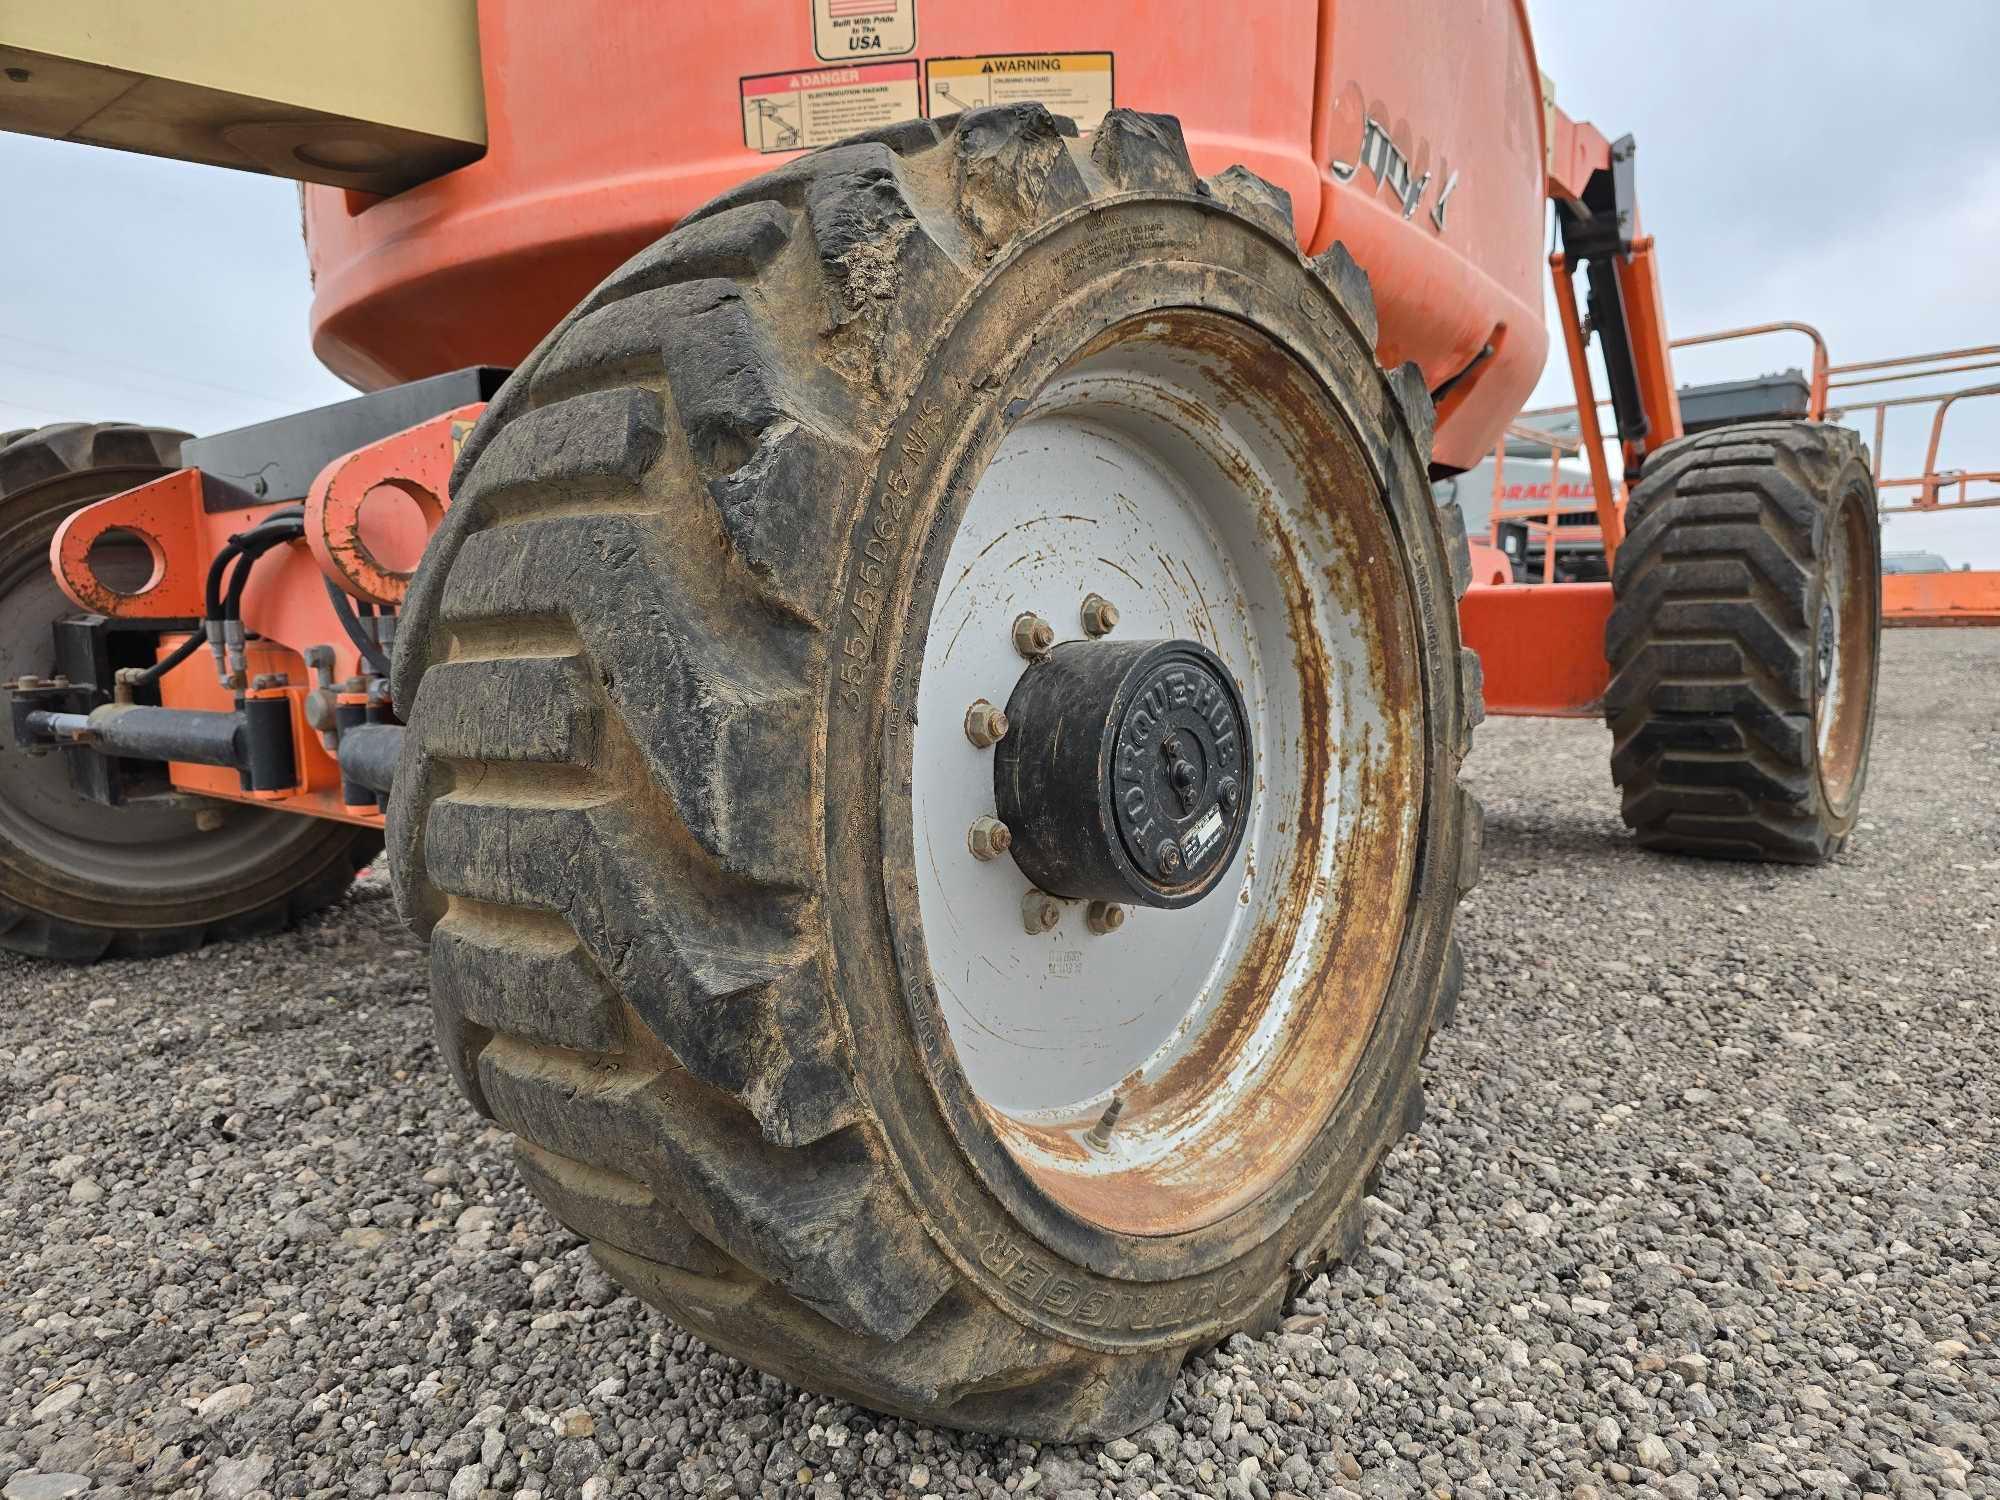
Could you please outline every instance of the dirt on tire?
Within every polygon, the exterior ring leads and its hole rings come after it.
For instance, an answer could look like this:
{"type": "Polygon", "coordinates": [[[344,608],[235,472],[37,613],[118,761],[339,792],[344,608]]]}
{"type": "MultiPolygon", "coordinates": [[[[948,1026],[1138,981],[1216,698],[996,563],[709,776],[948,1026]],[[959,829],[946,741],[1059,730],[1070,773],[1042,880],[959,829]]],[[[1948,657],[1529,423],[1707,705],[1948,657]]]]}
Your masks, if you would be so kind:
{"type": "Polygon", "coordinates": [[[944,1425],[1054,1439],[1110,1438],[1155,1417],[1188,1350],[1273,1323],[1290,1290],[1356,1242],[1361,1198],[1386,1149],[1420,1116],[1420,1055],[1456,1000],[1452,908],[1476,875],[1481,817],[1456,777],[1480,711],[1476,658],[1459,649],[1454,604],[1470,573],[1457,508],[1435,508],[1427,479],[1432,407],[1414,368],[1379,370],[1368,280],[1342,248],[1301,260],[1287,195],[1239,168],[1198,180],[1173,119],[1114,110],[1092,136],[1025,104],[905,125],[808,154],[715,200],[614,274],[549,336],[496,397],[460,457],[452,506],[412,587],[396,656],[395,697],[411,728],[388,819],[399,906],[429,940],[440,1045],[468,1099],[514,1134],[523,1177],[615,1277],[718,1348],[808,1387],[944,1425]],[[1425,646],[1424,842],[1394,990],[1344,1096],[1285,1188],[1210,1230],[1159,1238],[1089,1230],[1053,1246],[982,1185],[925,1091],[923,983],[900,972],[888,914],[912,908],[912,875],[878,820],[907,678],[901,619],[928,524],[1022,402],[1006,375],[1166,290],[1270,322],[1348,410],[1406,542],[1425,646]],[[961,348],[983,317],[1015,335],[961,348]]]}

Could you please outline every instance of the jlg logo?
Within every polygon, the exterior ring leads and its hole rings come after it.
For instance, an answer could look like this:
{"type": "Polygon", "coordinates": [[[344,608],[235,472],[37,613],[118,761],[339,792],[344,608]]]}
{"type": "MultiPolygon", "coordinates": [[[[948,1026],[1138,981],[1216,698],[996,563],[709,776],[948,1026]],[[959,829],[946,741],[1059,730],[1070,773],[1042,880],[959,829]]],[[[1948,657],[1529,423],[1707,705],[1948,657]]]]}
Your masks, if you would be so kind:
{"type": "MultiPolygon", "coordinates": [[[[1359,84],[1351,82],[1343,92],[1336,108],[1336,121],[1354,121],[1360,134],[1350,154],[1336,153],[1327,163],[1327,171],[1337,182],[1351,182],[1364,167],[1373,174],[1378,194],[1385,185],[1401,205],[1404,219],[1414,216],[1435,174],[1424,160],[1428,147],[1418,153],[1418,163],[1413,166],[1409,152],[1392,138],[1389,129],[1365,106],[1359,84]]],[[[1445,175],[1428,216],[1439,233],[1445,231],[1449,201],[1458,184],[1458,173],[1441,160],[1437,170],[1445,175]]]]}

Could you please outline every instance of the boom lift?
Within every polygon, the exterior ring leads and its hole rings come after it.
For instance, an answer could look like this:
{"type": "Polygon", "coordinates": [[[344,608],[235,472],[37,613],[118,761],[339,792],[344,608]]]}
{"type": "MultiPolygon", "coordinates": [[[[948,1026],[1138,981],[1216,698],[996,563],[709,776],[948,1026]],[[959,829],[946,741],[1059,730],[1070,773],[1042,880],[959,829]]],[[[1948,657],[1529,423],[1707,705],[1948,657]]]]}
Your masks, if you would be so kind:
{"type": "Polygon", "coordinates": [[[931,1421],[1057,1440],[1119,1434],[1157,1415],[1184,1354],[1270,1320],[1301,1281],[1355,1244],[1371,1174],[1421,1110],[1419,1059],[1458,995],[1457,901],[1477,877],[1484,818],[1459,773],[1483,712],[1606,714],[1626,817],[1647,845],[1730,857],[1824,860],[1853,827],[1865,768],[1880,601],[1873,484],[1854,435],[1817,423],[1756,424],[1683,437],[1652,247],[1636,214],[1632,150],[1554,108],[1515,0],[1272,0],[1246,33],[1234,8],[1125,4],[765,1],[722,7],[452,0],[346,9],[301,70],[254,0],[215,0],[201,34],[162,36],[121,0],[26,1],[0,22],[0,125],[301,178],[316,349],[367,394],[328,409],[204,439],[114,425],[16,433],[0,451],[0,620],[14,744],[0,758],[0,942],[53,957],[151,951],[271,926],[329,899],[385,835],[400,911],[427,939],[440,1049],[468,1101],[516,1136],[522,1176],[616,1277],[718,1347],[809,1386],[931,1421]],[[1613,576],[1605,585],[1480,587],[1461,515],[1430,488],[1493,449],[1542,369],[1543,222],[1553,196],[1562,233],[1553,279],[1613,576]],[[1583,271],[1631,500],[1613,504],[1574,284],[1583,271]]]}

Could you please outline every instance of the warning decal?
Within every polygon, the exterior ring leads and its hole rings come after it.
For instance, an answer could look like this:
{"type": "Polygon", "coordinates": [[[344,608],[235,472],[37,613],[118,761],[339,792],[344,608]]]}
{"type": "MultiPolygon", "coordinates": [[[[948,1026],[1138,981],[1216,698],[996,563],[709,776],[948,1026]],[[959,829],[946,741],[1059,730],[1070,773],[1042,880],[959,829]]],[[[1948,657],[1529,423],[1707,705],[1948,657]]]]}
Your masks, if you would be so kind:
{"type": "Polygon", "coordinates": [[[851,134],[919,116],[918,63],[911,61],[769,74],[743,78],[740,87],[745,145],[754,151],[773,153],[807,149],[829,144],[851,134]]]}
{"type": "Polygon", "coordinates": [[[823,60],[855,62],[910,53],[916,46],[915,0],[812,0],[815,53],[823,60]]]}
{"type": "Polygon", "coordinates": [[[1054,113],[1071,116],[1081,131],[1093,130],[1114,104],[1113,55],[1109,52],[994,55],[930,59],[926,65],[928,114],[935,118],[970,108],[1030,100],[1042,102],[1054,113]]]}

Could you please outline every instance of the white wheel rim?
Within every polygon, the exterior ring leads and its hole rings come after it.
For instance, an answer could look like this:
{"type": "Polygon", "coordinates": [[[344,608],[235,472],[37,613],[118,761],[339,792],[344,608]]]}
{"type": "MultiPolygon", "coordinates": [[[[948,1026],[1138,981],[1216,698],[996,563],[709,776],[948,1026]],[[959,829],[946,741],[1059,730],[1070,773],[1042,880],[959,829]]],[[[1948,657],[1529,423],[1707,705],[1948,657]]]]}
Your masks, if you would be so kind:
{"type": "Polygon", "coordinates": [[[1837,507],[1827,528],[1827,555],[1822,576],[1820,607],[1813,625],[1813,724],[1818,772],[1827,801],[1839,808],[1848,801],[1868,729],[1867,696],[1871,689],[1875,623],[1870,583],[1861,571],[1872,563],[1863,528],[1869,524],[1858,507],[1850,504],[1837,507]]]}
{"type": "MultiPolygon", "coordinates": [[[[1358,569],[1397,569],[1396,556],[1363,556],[1326,513],[1324,479],[1308,479],[1289,452],[1282,420],[1215,357],[1173,348],[1163,319],[1071,363],[1018,419],[977,485],[948,553],[933,606],[919,691],[911,786],[919,908],[940,1007],[963,1074],[1010,1152],[1062,1202],[1113,1227],[1178,1228],[1217,1217],[1249,1190],[1204,1185],[1198,1207],[1175,1199],[1215,1158],[1198,1144],[1228,1130],[1313,1006],[1328,1003],[1326,965],[1337,929],[1363,905],[1342,856],[1365,818],[1374,838],[1386,810],[1367,794],[1412,740],[1413,702],[1389,702],[1381,638],[1410,628],[1359,619],[1350,603],[1358,569]],[[968,741],[965,710],[981,697],[1003,707],[1026,663],[1013,646],[1012,623],[1025,610],[1049,620],[1061,641],[1082,638],[1081,602],[1095,592],[1118,606],[1114,640],[1196,639],[1228,664],[1245,699],[1257,761],[1249,827],[1228,873],[1206,900],[1179,912],[1132,906],[1120,931],[1089,932],[1084,902],[1066,902],[1054,931],[1028,934],[1020,910],[1029,884],[1011,858],[976,861],[966,846],[971,823],[994,810],[991,752],[968,741]],[[1229,1050],[1225,1081],[1200,1097],[1122,1112],[1110,1132],[1090,1133],[1111,1103],[1145,1102],[1157,1081],[1185,1072],[1195,1054],[1229,1050]],[[1106,1201],[1110,1183],[1154,1188],[1152,1204],[1106,1201]],[[1311,741],[1335,741],[1331,775],[1309,772],[1311,741]],[[1274,959],[1267,934],[1283,929],[1289,946],[1274,959]],[[1306,845],[1294,833],[1309,825],[1323,832],[1306,845]]],[[[1407,892],[1420,798],[1421,770],[1398,783],[1388,878],[1407,892]]],[[[1328,1056],[1330,1090],[1344,1074],[1341,1057],[1328,1056]]],[[[1385,530],[1360,551],[1383,551],[1385,530]]]]}

